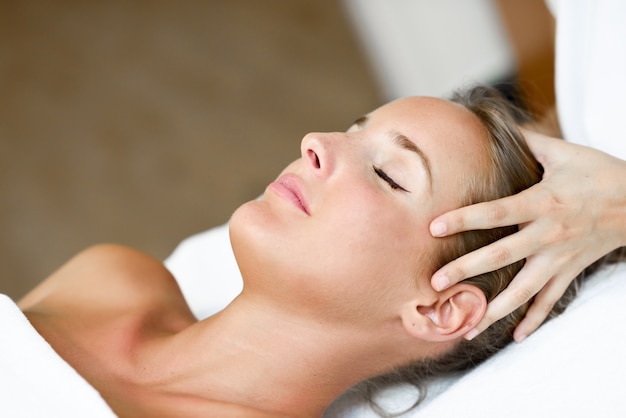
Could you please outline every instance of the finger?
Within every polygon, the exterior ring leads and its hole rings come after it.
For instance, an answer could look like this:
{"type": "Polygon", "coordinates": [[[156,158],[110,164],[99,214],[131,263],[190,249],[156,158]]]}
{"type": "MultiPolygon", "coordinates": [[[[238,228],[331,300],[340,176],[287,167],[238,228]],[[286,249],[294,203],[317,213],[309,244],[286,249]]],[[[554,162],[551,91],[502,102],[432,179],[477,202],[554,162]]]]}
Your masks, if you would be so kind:
{"type": "Polygon", "coordinates": [[[441,268],[434,274],[431,280],[432,287],[437,291],[441,291],[448,287],[465,279],[496,270],[525,258],[537,252],[540,247],[540,241],[533,238],[535,230],[534,225],[529,226],[511,235],[505,237],[493,243],[457,258],[441,268]]]}
{"type": "Polygon", "coordinates": [[[514,332],[514,340],[518,342],[522,342],[540,326],[550,314],[554,306],[564,294],[570,284],[577,275],[573,273],[566,276],[562,275],[558,278],[551,279],[545,287],[536,295],[535,299],[526,314],[524,318],[517,326],[514,332]]]}
{"type": "Polygon", "coordinates": [[[488,305],[487,310],[483,318],[475,329],[475,335],[483,331],[495,322],[507,315],[527,302],[536,294],[537,294],[553,275],[552,269],[550,269],[547,262],[537,258],[533,258],[527,262],[510,284],[495,298],[488,305]]]}
{"type": "Polygon", "coordinates": [[[536,185],[515,195],[488,202],[483,202],[450,211],[434,219],[430,225],[431,234],[436,237],[448,236],[460,232],[474,230],[491,229],[497,227],[521,224],[537,218],[539,215],[536,202],[541,199],[542,193],[538,193],[539,189],[536,185]]]}

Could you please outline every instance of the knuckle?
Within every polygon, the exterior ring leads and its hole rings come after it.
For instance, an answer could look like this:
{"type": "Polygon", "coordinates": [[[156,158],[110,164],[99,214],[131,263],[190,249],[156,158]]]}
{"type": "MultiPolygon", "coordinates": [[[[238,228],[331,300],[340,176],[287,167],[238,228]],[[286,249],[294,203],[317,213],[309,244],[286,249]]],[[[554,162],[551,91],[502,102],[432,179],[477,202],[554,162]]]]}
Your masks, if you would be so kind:
{"type": "Polygon", "coordinates": [[[559,198],[555,194],[552,190],[546,187],[540,187],[538,196],[539,198],[536,203],[540,206],[540,210],[545,212],[549,212],[558,209],[562,204],[559,198]]]}
{"type": "Polygon", "coordinates": [[[558,225],[553,232],[553,240],[556,242],[562,242],[568,240],[571,234],[569,228],[568,228],[563,225],[558,225]]]}
{"type": "Polygon", "coordinates": [[[540,213],[550,214],[553,218],[560,218],[563,213],[567,213],[571,211],[571,202],[569,203],[561,197],[554,191],[546,187],[542,188],[541,197],[537,205],[540,213]]]}
{"type": "Polygon", "coordinates": [[[489,262],[492,267],[499,267],[505,265],[510,264],[511,257],[511,253],[508,249],[504,248],[495,248],[490,251],[488,258],[489,258],[489,262]]]}
{"type": "Polygon", "coordinates": [[[530,289],[526,288],[519,288],[512,292],[512,300],[518,305],[516,306],[520,306],[528,302],[533,295],[533,293],[530,289]]]}
{"type": "Polygon", "coordinates": [[[457,214],[451,221],[451,223],[456,231],[461,231],[465,228],[466,222],[464,216],[461,214],[457,214]]]}
{"type": "Polygon", "coordinates": [[[561,243],[566,241],[572,236],[571,229],[561,224],[555,224],[551,227],[549,232],[545,234],[543,242],[544,245],[547,245],[561,243]]]}
{"type": "Polygon", "coordinates": [[[499,223],[503,221],[508,215],[508,211],[503,205],[495,203],[488,207],[487,214],[487,218],[489,222],[494,223],[499,223]]]}

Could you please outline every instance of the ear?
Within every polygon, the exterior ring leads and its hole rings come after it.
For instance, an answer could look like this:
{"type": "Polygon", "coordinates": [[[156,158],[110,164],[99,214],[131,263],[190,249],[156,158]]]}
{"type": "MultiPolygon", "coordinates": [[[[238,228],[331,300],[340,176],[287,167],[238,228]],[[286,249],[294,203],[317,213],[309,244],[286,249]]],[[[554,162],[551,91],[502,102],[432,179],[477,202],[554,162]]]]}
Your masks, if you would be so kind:
{"type": "Polygon", "coordinates": [[[439,342],[451,340],[464,335],[476,326],[484,315],[487,307],[487,301],[482,291],[473,285],[460,283],[438,293],[434,302],[428,306],[421,302],[415,302],[407,305],[401,314],[403,326],[407,332],[413,337],[428,341],[439,342]]]}

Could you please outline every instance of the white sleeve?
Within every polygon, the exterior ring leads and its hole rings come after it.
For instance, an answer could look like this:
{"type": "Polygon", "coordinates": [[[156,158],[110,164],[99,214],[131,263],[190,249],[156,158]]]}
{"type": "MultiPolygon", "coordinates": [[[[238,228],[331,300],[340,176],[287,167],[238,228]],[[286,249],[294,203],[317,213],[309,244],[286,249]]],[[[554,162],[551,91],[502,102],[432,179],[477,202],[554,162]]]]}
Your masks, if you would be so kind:
{"type": "Polygon", "coordinates": [[[594,147],[626,160],[626,137],[623,126],[626,113],[626,26],[626,3],[622,0],[551,0],[550,9],[555,13],[557,22],[556,43],[556,86],[557,104],[560,122],[565,139],[580,144],[594,147]]]}

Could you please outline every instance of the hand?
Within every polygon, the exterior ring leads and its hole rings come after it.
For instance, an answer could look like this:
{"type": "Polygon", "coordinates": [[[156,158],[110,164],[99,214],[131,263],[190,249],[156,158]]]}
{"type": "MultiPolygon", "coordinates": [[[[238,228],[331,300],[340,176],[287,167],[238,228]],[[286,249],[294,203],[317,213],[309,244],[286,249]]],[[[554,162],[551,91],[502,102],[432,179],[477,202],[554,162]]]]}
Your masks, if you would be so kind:
{"type": "Polygon", "coordinates": [[[616,248],[626,245],[626,162],[599,151],[528,131],[523,131],[529,147],[544,169],[542,181],[519,194],[450,211],[433,220],[430,226],[433,236],[446,236],[465,231],[520,224],[519,232],[463,256],[449,263],[434,274],[431,283],[436,290],[442,290],[464,279],[497,269],[526,257],[526,263],[507,288],[489,304],[486,314],[477,327],[465,336],[470,339],[536,295],[535,299],[514,333],[514,339],[520,343],[542,323],[570,283],[585,267],[616,248]]]}

